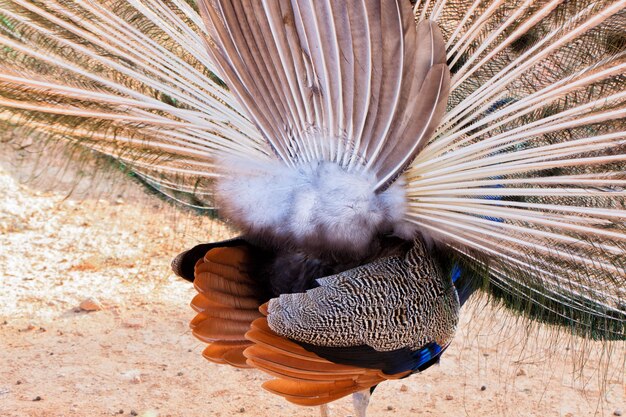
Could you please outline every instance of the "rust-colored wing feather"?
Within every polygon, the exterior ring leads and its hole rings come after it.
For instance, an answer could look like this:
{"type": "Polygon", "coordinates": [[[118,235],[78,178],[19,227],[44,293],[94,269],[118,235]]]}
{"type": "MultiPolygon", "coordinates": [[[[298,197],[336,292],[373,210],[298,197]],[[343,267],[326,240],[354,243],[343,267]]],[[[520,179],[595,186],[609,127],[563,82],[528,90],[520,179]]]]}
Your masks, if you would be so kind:
{"type": "Polygon", "coordinates": [[[214,363],[227,364],[243,368],[249,367],[242,351],[253,344],[244,337],[252,321],[260,317],[257,285],[247,273],[246,266],[249,262],[248,249],[244,246],[212,248],[196,263],[194,285],[199,294],[195,296],[191,303],[192,308],[198,313],[190,323],[193,334],[199,339],[209,344],[202,355],[214,363]]]}
{"type": "Polygon", "coordinates": [[[267,314],[266,304],[260,305],[258,284],[249,274],[250,257],[249,248],[242,246],[212,248],[196,263],[194,285],[198,292],[190,304],[197,314],[189,324],[195,337],[208,344],[202,355],[213,363],[228,364],[241,368],[257,368],[277,378],[263,383],[264,388],[296,404],[312,406],[327,403],[355,392],[367,389],[387,379],[399,378],[407,375],[410,371],[388,376],[380,370],[333,363],[305,349],[298,344],[273,332],[262,314],[267,314]]]}
{"type": "Polygon", "coordinates": [[[244,351],[248,364],[264,371],[277,378],[264,383],[263,388],[286,399],[291,402],[300,405],[311,406],[324,404],[353,393],[367,389],[387,379],[396,379],[407,375],[410,371],[404,372],[394,375],[388,375],[379,370],[346,365],[336,364],[320,357],[314,353],[308,351],[296,343],[278,335],[269,328],[266,318],[262,317],[253,322],[250,330],[245,336],[255,344],[244,351]]]}

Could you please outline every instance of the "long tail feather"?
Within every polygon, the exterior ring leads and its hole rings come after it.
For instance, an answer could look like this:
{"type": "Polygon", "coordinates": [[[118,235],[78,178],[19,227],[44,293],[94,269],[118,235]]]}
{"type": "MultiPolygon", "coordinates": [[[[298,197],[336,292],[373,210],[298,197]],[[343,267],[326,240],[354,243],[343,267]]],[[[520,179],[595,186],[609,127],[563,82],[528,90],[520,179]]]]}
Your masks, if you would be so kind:
{"type": "Polygon", "coordinates": [[[471,262],[488,263],[494,292],[516,301],[517,308],[552,321],[561,321],[590,336],[626,338],[626,228],[623,221],[626,217],[626,95],[623,90],[626,74],[626,43],[622,32],[626,24],[626,3],[618,1],[577,2],[544,1],[490,2],[437,2],[417,8],[417,13],[436,18],[444,33],[453,74],[449,109],[439,130],[408,171],[409,217],[432,235],[465,254],[471,262]]]}
{"type": "Polygon", "coordinates": [[[335,163],[349,172],[367,171],[377,175],[376,191],[383,190],[391,184],[427,142],[443,115],[449,87],[449,74],[440,31],[432,22],[424,21],[415,29],[408,2],[396,1],[383,4],[378,0],[369,0],[361,3],[296,1],[264,2],[246,1],[234,3],[214,0],[199,1],[199,6],[208,28],[207,45],[222,74],[280,160],[288,167],[322,161],[335,163]]]}
{"type": "Polygon", "coordinates": [[[0,2],[0,122],[12,126],[25,125],[45,135],[81,144],[118,158],[158,183],[162,181],[179,184],[181,188],[210,192],[210,179],[216,175],[212,163],[215,153],[255,154],[260,159],[269,152],[258,133],[242,113],[241,108],[215,73],[215,68],[202,45],[203,27],[199,16],[185,1],[157,2],[120,2],[116,5],[95,2],[55,1],[42,3],[17,0],[0,2]],[[208,178],[208,182],[198,183],[198,178],[208,178]]]}

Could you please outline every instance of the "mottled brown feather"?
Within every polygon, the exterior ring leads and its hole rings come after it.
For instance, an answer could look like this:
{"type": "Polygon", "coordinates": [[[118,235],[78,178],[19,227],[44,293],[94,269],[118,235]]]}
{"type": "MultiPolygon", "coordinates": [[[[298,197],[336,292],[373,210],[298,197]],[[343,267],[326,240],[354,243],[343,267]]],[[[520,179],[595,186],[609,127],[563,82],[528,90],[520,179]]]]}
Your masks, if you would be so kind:
{"type": "Polygon", "coordinates": [[[402,377],[407,374],[386,375],[379,370],[332,363],[290,340],[278,335],[271,330],[263,314],[267,314],[267,304],[260,305],[254,296],[254,283],[246,273],[246,264],[249,260],[247,251],[240,247],[211,249],[196,265],[196,288],[200,293],[192,300],[192,306],[198,313],[190,323],[194,336],[208,344],[202,355],[212,362],[243,368],[255,367],[277,378],[263,384],[264,388],[296,404],[312,406],[327,403],[352,393],[367,389],[387,379],[402,377]]]}

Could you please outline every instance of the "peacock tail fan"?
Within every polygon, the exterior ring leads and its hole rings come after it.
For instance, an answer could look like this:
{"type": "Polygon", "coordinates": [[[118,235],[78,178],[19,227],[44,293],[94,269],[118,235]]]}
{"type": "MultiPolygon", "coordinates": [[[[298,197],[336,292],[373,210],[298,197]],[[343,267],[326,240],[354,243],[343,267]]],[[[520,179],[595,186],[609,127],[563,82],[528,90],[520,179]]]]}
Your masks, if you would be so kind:
{"type": "Polygon", "coordinates": [[[338,165],[344,172],[369,175],[375,195],[399,188],[404,233],[421,233],[440,247],[450,272],[458,265],[468,286],[481,288],[522,315],[569,328],[574,333],[593,338],[626,339],[626,201],[626,37],[626,4],[622,1],[501,0],[485,1],[448,0],[400,1],[367,9],[349,2],[325,1],[323,13],[313,13],[311,2],[297,1],[231,3],[215,1],[46,1],[0,0],[0,121],[4,129],[32,132],[37,141],[62,142],[112,157],[161,192],[202,207],[213,207],[215,184],[228,180],[232,161],[255,161],[255,171],[280,176],[283,170],[324,161],[338,165]],[[403,35],[378,50],[383,30],[403,35]],[[438,76],[439,84],[430,92],[421,91],[425,78],[438,76]],[[365,35],[359,33],[374,17],[378,25],[365,35]],[[224,27],[233,21],[248,22],[229,32],[224,27]],[[426,112],[441,120],[434,125],[422,117],[426,112]],[[441,109],[441,97],[448,97],[445,112],[441,109]],[[325,13],[329,21],[314,20],[325,13]],[[422,32],[412,31],[414,20],[422,32]]]}
{"type": "Polygon", "coordinates": [[[211,158],[216,150],[235,149],[263,153],[265,145],[224,84],[214,73],[214,68],[201,41],[203,25],[194,7],[184,2],[73,2],[3,1],[0,5],[1,72],[0,79],[0,120],[9,129],[26,128],[39,133],[38,140],[64,141],[111,156],[133,170],[140,177],[166,194],[177,192],[193,194],[199,206],[212,206],[211,184],[215,175],[211,158]]]}
{"type": "Polygon", "coordinates": [[[445,37],[452,75],[450,99],[441,127],[406,173],[413,221],[465,255],[468,262],[489,266],[488,290],[506,305],[543,322],[564,324],[576,333],[596,338],[624,339],[626,334],[625,207],[626,96],[624,89],[626,71],[625,12],[624,2],[562,2],[558,1],[468,2],[426,1],[415,5],[417,19],[430,18],[438,22],[445,37]]]}

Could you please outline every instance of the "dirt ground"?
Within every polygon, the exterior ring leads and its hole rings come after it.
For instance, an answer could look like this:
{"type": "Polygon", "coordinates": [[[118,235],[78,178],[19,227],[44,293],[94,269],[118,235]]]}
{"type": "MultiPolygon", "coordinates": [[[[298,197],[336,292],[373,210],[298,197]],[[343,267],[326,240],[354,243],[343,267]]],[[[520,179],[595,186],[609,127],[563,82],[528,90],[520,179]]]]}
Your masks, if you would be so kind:
{"type": "MultiPolygon", "coordinates": [[[[92,166],[68,167],[49,155],[40,160],[27,147],[19,151],[0,143],[0,280],[0,416],[91,416],[136,415],[148,417],[243,416],[319,416],[318,409],[297,407],[259,388],[265,374],[211,364],[200,356],[204,345],[192,337],[187,323],[194,315],[188,304],[195,292],[188,283],[173,277],[168,264],[175,254],[199,242],[221,239],[232,234],[226,227],[206,217],[194,216],[159,200],[121,174],[92,166]],[[80,302],[92,296],[99,300],[103,310],[89,312],[78,310],[80,302]]],[[[370,416],[517,416],[557,417],[616,416],[626,413],[624,345],[589,343],[511,317],[508,313],[476,301],[464,311],[458,335],[439,366],[404,380],[384,383],[374,392],[369,411],[370,416]]],[[[330,415],[346,417],[353,413],[349,399],[333,403],[330,415]]]]}

